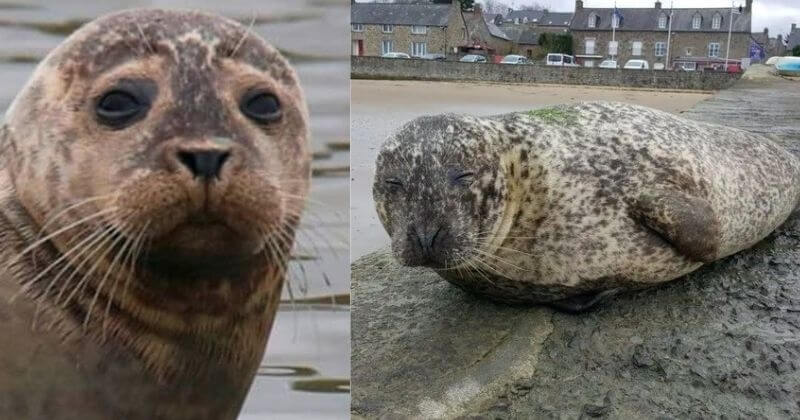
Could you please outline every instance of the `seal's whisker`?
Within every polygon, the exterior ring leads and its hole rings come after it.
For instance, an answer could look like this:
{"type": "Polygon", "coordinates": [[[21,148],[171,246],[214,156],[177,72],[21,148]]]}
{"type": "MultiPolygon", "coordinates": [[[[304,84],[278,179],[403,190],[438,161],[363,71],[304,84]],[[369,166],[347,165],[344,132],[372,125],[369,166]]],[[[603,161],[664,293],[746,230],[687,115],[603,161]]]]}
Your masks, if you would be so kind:
{"type": "Polygon", "coordinates": [[[147,39],[147,38],[141,26],[138,22],[135,22],[138,32],[141,38],[142,43],[144,44],[146,48],[151,54],[155,54],[156,52],[155,50],[147,39]]]}
{"type": "MultiPolygon", "coordinates": [[[[68,256],[74,252],[79,251],[73,258],[79,258],[98,241],[102,239],[104,231],[102,230],[94,230],[89,234],[79,243],[75,244],[72,248],[68,250],[57,260],[52,264],[57,264],[62,259],[68,256]]],[[[42,304],[52,289],[64,273],[71,267],[67,259],[59,272],[48,283],[45,289],[37,300],[37,308],[35,314],[37,317],[42,304]]],[[[35,281],[35,278],[30,281],[35,281]]],[[[44,274],[45,272],[40,273],[44,274]]]]}
{"type": "Polygon", "coordinates": [[[474,251],[478,254],[483,256],[492,258],[495,260],[499,261],[501,263],[506,264],[519,270],[524,271],[528,271],[514,264],[508,260],[497,256],[488,252],[476,248],[474,251]]]}
{"type": "Polygon", "coordinates": [[[122,300],[124,301],[127,297],[128,290],[130,282],[134,276],[136,264],[144,249],[147,247],[148,243],[145,239],[147,230],[152,220],[147,220],[144,225],[141,231],[137,240],[137,247],[131,259],[131,268],[128,276],[126,280],[124,285],[123,290],[122,300]]]}
{"type": "Polygon", "coordinates": [[[119,235],[114,240],[114,232],[112,227],[112,233],[110,236],[113,240],[106,245],[103,254],[98,257],[95,262],[83,276],[72,291],[68,296],[63,303],[63,306],[66,307],[72,299],[78,292],[82,292],[96,270],[100,267],[101,263],[104,263],[109,254],[119,245],[120,241],[127,240],[123,235],[119,235]]]}
{"type": "Polygon", "coordinates": [[[105,245],[107,243],[113,239],[113,228],[107,226],[102,232],[102,239],[93,245],[93,247],[90,252],[86,253],[84,257],[65,280],[62,285],[54,301],[55,306],[59,303],[66,290],[67,286],[72,282],[72,280],[80,271],[87,262],[94,258],[95,254],[101,250],[105,245]]]}
{"type": "MultiPolygon", "coordinates": [[[[132,243],[132,239],[123,233],[116,241],[123,240],[123,242],[117,251],[116,254],[106,269],[104,274],[99,284],[96,289],[85,315],[83,325],[84,331],[87,328],[93,309],[100,294],[114,267],[120,262],[120,258],[125,254],[132,243]]],[[[115,245],[112,245],[111,249],[114,249],[115,245]]],[[[123,232],[124,232],[124,229],[118,229],[123,232]]]]}
{"type": "Polygon", "coordinates": [[[254,26],[256,19],[255,13],[254,12],[250,22],[247,29],[243,34],[234,47],[228,55],[228,57],[233,57],[239,49],[243,44],[246,39],[250,34],[251,31],[254,26]]]}
{"type": "MultiPolygon", "coordinates": [[[[130,265],[128,272],[127,279],[130,279],[133,275],[135,267],[135,260],[133,259],[136,248],[138,247],[141,236],[146,230],[149,224],[147,222],[140,230],[138,234],[134,236],[131,242],[131,246],[127,250],[125,259],[121,263],[120,268],[124,269],[129,263],[130,265]]],[[[117,287],[120,281],[120,277],[115,277],[108,297],[106,303],[102,321],[102,340],[105,341],[107,336],[106,334],[111,304],[114,300],[117,287]]]]}
{"type": "MultiPolygon", "coordinates": [[[[19,295],[28,291],[31,285],[32,285],[60,263],[65,260],[82,245],[86,241],[91,238],[86,238],[65,252],[47,267],[31,279],[22,283],[20,289],[10,298],[12,303],[19,295]]],[[[49,235],[38,242],[40,244],[55,235],[49,235]]],[[[69,225],[72,229],[77,222],[69,225]]],[[[81,219],[85,221],[91,219],[87,217],[88,218],[81,219]]],[[[29,250],[34,248],[29,247],[25,249],[29,250]]]]}

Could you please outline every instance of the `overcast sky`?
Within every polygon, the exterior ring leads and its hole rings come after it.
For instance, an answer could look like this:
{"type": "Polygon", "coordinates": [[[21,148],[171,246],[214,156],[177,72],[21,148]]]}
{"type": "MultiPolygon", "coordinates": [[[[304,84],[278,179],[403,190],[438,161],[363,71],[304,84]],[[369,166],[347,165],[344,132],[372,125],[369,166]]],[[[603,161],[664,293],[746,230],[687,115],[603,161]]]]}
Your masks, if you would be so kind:
{"type": "MultiPolygon", "coordinates": [[[[752,31],[757,32],[762,31],[764,27],[768,27],[770,36],[774,37],[779,33],[786,35],[790,30],[791,22],[800,25],[800,0],[754,0],[753,9],[752,31]]],[[[549,8],[553,11],[574,11],[574,0],[499,0],[515,7],[537,3],[549,8]]],[[[677,8],[718,7],[726,7],[731,4],[729,0],[674,0],[673,6],[677,8]]],[[[653,7],[655,0],[616,0],[616,1],[617,7],[653,7]]],[[[584,7],[614,7],[615,0],[588,0],[584,0],[584,7]]],[[[662,0],[663,7],[669,7],[670,0],[662,0]]],[[[735,0],[735,5],[744,4],[745,0],[735,0]]]]}

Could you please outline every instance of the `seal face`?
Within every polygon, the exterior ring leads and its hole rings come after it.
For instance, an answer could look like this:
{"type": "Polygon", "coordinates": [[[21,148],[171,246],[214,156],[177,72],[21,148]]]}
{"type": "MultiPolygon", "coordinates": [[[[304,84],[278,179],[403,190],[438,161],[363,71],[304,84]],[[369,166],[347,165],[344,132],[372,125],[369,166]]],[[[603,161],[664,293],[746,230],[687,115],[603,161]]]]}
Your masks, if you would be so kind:
{"type": "MultiPolygon", "coordinates": [[[[15,298],[10,310],[27,340],[43,343],[57,333],[67,338],[55,341],[50,358],[77,360],[79,367],[65,368],[64,377],[76,376],[69,392],[50,384],[47,390],[60,398],[73,395],[72,403],[103,419],[122,414],[126,418],[181,418],[202,412],[210,418],[234,418],[261,359],[278,301],[291,247],[310,182],[307,109],[295,72],[277,50],[234,21],[194,11],[129,10],[106,16],[85,25],[46,57],[9,109],[1,132],[5,166],[0,174],[3,248],[0,255],[7,273],[0,276],[2,296],[15,298]],[[142,398],[124,402],[117,398],[94,398],[103,371],[111,378],[128,382],[129,391],[142,398]],[[55,329],[31,334],[30,323],[42,313],[55,329]]],[[[12,386],[0,381],[0,390],[32,388],[4,407],[35,407],[42,387],[29,383],[12,386]]],[[[1,412],[3,417],[24,417],[24,411],[1,412]]],[[[0,323],[6,336],[14,330],[13,323],[0,323]]]]}
{"type": "Polygon", "coordinates": [[[391,238],[393,253],[402,264],[430,266],[447,280],[464,289],[506,302],[544,303],[579,295],[593,295],[611,290],[639,288],[675,279],[706,263],[750,247],[769,234],[795,209],[800,195],[800,165],[796,158],[766,138],[739,130],[697,122],[643,107],[616,103],[596,102],[481,118],[469,116],[449,115],[417,118],[386,140],[378,157],[373,192],[378,216],[391,238]]]}

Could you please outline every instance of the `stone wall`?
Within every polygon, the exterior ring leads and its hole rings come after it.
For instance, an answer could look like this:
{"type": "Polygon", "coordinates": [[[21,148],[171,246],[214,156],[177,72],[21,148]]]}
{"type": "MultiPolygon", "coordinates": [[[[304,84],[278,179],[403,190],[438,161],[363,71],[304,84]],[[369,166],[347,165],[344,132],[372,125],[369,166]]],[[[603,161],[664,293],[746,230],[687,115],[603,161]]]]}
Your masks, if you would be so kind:
{"type": "Polygon", "coordinates": [[[446,27],[427,26],[426,34],[413,34],[411,31],[411,26],[403,25],[393,25],[393,31],[385,34],[382,30],[382,25],[374,25],[368,24],[363,26],[365,30],[357,32],[352,30],[352,40],[363,40],[364,44],[363,56],[382,56],[382,40],[393,40],[393,52],[403,52],[412,55],[412,42],[426,42],[427,53],[446,53],[446,27]]]}
{"type": "Polygon", "coordinates": [[[419,60],[385,59],[377,57],[351,57],[351,79],[391,79],[412,80],[479,81],[509,83],[544,83],[673,89],[717,90],[730,86],[741,75],[723,73],[626,70],[601,69],[597,68],[567,68],[538,65],[512,65],[419,60]]]}

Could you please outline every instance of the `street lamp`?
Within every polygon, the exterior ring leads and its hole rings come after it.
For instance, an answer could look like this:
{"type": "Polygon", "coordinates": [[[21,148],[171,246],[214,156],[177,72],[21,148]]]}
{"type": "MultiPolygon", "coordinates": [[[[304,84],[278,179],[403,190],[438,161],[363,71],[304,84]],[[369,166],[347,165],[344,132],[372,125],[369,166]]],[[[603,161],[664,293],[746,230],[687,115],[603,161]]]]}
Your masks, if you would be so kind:
{"type": "MultiPolygon", "coordinates": [[[[726,47],[726,57],[725,62],[724,69],[727,73],[728,68],[728,64],[730,47],[732,28],[733,19],[734,11],[734,2],[732,1],[731,5],[729,21],[729,26],[728,37],[726,47]]],[[[742,14],[742,6],[740,5],[736,14],[742,14]]]]}

